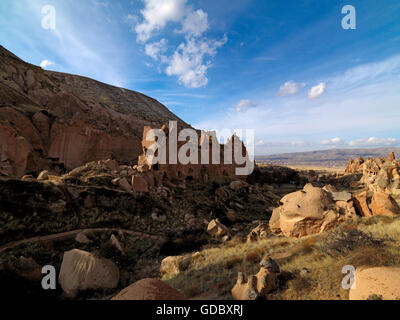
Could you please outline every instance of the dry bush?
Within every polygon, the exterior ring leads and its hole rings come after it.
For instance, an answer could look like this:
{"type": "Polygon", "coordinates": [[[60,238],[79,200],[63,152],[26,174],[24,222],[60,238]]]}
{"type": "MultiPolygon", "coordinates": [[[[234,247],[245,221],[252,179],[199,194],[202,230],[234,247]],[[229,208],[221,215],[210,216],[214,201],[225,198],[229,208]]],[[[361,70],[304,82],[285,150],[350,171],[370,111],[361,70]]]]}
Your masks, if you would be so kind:
{"type": "Polygon", "coordinates": [[[302,241],[300,245],[300,249],[303,254],[309,254],[313,252],[315,245],[317,242],[318,238],[316,237],[311,237],[313,238],[309,238],[302,241]]]}
{"type": "Polygon", "coordinates": [[[227,269],[231,269],[236,265],[242,262],[243,260],[243,258],[241,257],[235,256],[237,257],[232,257],[227,260],[224,264],[225,268],[227,269]]]}
{"type": "Polygon", "coordinates": [[[360,267],[368,267],[385,266],[389,266],[395,264],[399,261],[399,257],[393,254],[390,250],[386,250],[382,248],[363,247],[356,250],[349,255],[345,260],[345,265],[351,265],[357,268],[360,267]]]}
{"type": "Polygon", "coordinates": [[[330,233],[329,237],[325,241],[320,243],[320,247],[323,252],[327,252],[329,254],[333,254],[337,253],[342,254],[352,251],[358,248],[363,247],[379,248],[383,246],[383,241],[375,239],[369,234],[367,234],[357,229],[353,229],[349,231],[344,231],[339,229],[330,233]]]}
{"type": "Polygon", "coordinates": [[[262,258],[262,254],[263,256],[264,252],[263,248],[256,248],[246,254],[246,261],[251,262],[259,262],[262,258]]]}

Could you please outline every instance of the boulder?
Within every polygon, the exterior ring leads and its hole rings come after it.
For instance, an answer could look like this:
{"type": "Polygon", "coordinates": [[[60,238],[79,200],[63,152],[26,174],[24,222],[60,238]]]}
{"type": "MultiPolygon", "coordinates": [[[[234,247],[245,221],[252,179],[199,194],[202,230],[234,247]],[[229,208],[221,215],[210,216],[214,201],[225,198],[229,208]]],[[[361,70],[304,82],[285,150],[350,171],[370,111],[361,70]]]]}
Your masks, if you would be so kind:
{"type": "Polygon", "coordinates": [[[260,240],[265,239],[268,237],[269,229],[269,227],[267,223],[261,223],[255,228],[251,231],[247,237],[247,242],[255,242],[260,240]]]}
{"type": "Polygon", "coordinates": [[[208,224],[207,231],[209,234],[215,237],[222,237],[229,234],[230,233],[228,228],[219,221],[219,219],[214,219],[208,224]]]}
{"type": "Polygon", "coordinates": [[[230,222],[234,223],[235,221],[236,223],[237,217],[235,211],[231,209],[229,209],[226,214],[226,216],[230,222]]]}
{"type": "Polygon", "coordinates": [[[40,282],[42,278],[41,267],[31,258],[26,258],[22,255],[21,257],[13,262],[9,265],[9,269],[16,274],[21,277],[33,282],[40,282]]]}
{"type": "Polygon", "coordinates": [[[246,282],[243,273],[239,272],[238,275],[238,279],[235,285],[231,290],[232,296],[234,300],[256,300],[261,298],[268,299],[268,294],[277,289],[277,274],[270,271],[262,267],[261,267],[258,273],[249,277],[246,282]]]}
{"type": "Polygon", "coordinates": [[[89,289],[95,290],[100,289],[112,289],[116,288],[119,282],[119,268],[111,261],[103,258],[99,258],[88,252],[76,249],[64,253],[63,261],[62,262],[58,281],[65,293],[70,298],[75,298],[78,293],[89,289]]]}
{"type": "Polygon", "coordinates": [[[270,227],[273,232],[277,233],[279,228],[282,233],[287,237],[301,237],[326,231],[334,228],[346,219],[347,214],[343,214],[343,209],[337,205],[328,192],[320,188],[307,184],[303,190],[289,194],[281,199],[282,205],[274,211],[270,221],[270,227]]]}
{"type": "Polygon", "coordinates": [[[352,194],[350,192],[344,191],[340,191],[342,192],[330,192],[331,195],[334,201],[344,201],[346,202],[351,200],[352,198],[352,194]]]}
{"type": "Polygon", "coordinates": [[[118,182],[118,186],[123,189],[123,190],[127,192],[131,192],[132,190],[132,188],[128,181],[127,182],[126,178],[120,178],[118,182]]]}
{"type": "Polygon", "coordinates": [[[240,180],[236,180],[238,181],[234,181],[230,183],[230,188],[235,191],[238,191],[243,188],[248,186],[249,185],[245,182],[240,180]]]}
{"type": "Polygon", "coordinates": [[[349,297],[350,300],[365,300],[374,295],[381,296],[383,300],[400,300],[400,268],[384,267],[375,267],[371,268],[357,269],[355,273],[355,289],[350,290],[349,297]]]}
{"type": "Polygon", "coordinates": [[[111,299],[114,300],[142,300],[146,301],[153,300],[159,301],[160,300],[165,300],[169,301],[178,300],[186,300],[185,296],[183,295],[177,290],[169,286],[161,280],[148,278],[138,281],[124,289],[111,299]]]}
{"type": "Polygon", "coordinates": [[[189,266],[191,262],[191,257],[189,256],[170,256],[162,260],[160,269],[161,275],[170,274],[178,274],[188,269],[189,266]]]}
{"type": "Polygon", "coordinates": [[[92,242],[84,233],[81,232],[77,234],[75,238],[75,241],[82,244],[88,244],[92,242]]]}
{"type": "Polygon", "coordinates": [[[384,216],[394,216],[400,214],[400,208],[396,201],[389,195],[383,192],[375,192],[372,198],[371,203],[371,207],[372,213],[375,217],[375,215],[384,216]]]}
{"type": "Polygon", "coordinates": [[[146,181],[143,177],[136,175],[137,176],[132,176],[132,187],[133,191],[138,192],[147,192],[149,191],[147,182],[146,181]]]}
{"type": "Polygon", "coordinates": [[[372,214],[368,206],[367,201],[367,192],[365,191],[355,196],[353,200],[356,207],[361,215],[366,217],[371,216],[372,216],[372,214]]]}

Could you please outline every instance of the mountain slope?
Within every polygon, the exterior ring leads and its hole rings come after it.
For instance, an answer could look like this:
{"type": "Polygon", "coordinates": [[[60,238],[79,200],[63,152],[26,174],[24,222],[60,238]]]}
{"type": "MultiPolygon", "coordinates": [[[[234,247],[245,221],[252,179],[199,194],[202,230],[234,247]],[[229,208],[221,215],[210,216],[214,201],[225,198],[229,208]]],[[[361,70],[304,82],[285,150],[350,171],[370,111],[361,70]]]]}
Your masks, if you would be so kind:
{"type": "Polygon", "coordinates": [[[51,169],[55,165],[63,164],[68,170],[90,161],[111,158],[127,163],[133,162],[142,151],[141,143],[144,126],[160,127],[169,121],[177,121],[180,127],[190,127],[159,102],[140,93],[108,85],[85,77],[43,70],[39,67],[26,63],[0,45],[0,170],[11,175],[21,175],[25,173],[36,173],[44,169],[51,169]]]}

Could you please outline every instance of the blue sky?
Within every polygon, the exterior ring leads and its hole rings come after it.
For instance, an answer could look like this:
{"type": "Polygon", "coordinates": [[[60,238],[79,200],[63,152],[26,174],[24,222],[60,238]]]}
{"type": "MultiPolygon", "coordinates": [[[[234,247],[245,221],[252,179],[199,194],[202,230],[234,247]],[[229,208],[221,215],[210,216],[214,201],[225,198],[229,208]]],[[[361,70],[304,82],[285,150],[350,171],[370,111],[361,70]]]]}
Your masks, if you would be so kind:
{"type": "Polygon", "coordinates": [[[200,129],[256,129],[256,154],[269,154],[335,148],[390,146],[400,146],[400,2],[396,0],[377,1],[369,0],[332,1],[328,0],[136,0],[129,1],[82,0],[1,0],[0,5],[0,44],[23,59],[46,69],[83,75],[108,83],[141,92],[154,97],[187,122],[200,129]],[[346,5],[353,5],[356,10],[356,30],[342,29],[342,8],[346,5]],[[56,30],[42,28],[42,7],[52,5],[56,11],[56,30]]]}

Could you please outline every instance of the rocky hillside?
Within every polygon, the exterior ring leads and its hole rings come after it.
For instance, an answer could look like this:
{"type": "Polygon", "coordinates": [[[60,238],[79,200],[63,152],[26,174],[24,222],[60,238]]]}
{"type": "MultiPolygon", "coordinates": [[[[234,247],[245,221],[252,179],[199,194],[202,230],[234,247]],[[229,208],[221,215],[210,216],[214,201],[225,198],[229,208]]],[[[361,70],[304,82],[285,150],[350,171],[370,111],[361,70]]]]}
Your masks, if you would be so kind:
{"type": "Polygon", "coordinates": [[[164,105],[153,99],[137,92],[115,87],[84,77],[44,70],[39,67],[26,63],[0,45],[0,172],[13,176],[20,176],[26,173],[38,173],[42,170],[65,166],[68,170],[92,161],[111,158],[130,165],[142,151],[141,144],[143,127],[147,125],[154,127],[160,127],[169,121],[177,121],[181,127],[189,126],[167,109],[164,105]]]}

